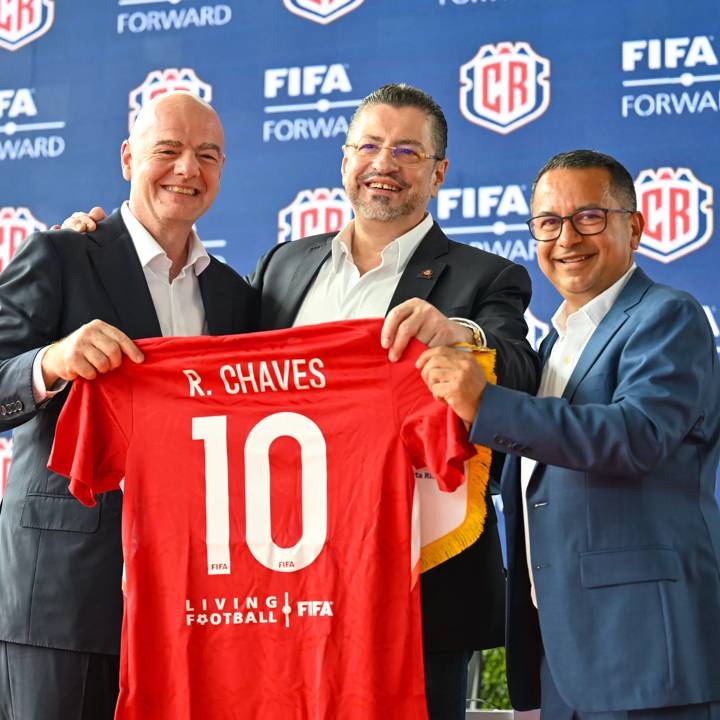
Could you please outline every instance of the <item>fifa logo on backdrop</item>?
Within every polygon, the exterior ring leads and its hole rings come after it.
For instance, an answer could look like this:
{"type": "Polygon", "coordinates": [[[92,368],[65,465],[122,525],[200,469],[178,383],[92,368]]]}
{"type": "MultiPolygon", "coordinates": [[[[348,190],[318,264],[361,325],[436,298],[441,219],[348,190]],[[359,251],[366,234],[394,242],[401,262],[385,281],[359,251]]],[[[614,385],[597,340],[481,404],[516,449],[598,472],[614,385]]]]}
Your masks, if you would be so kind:
{"type": "Polygon", "coordinates": [[[713,232],[713,188],[697,179],[689,168],[660,168],[643,170],[635,181],[639,209],[644,215],[646,223],[638,252],[662,263],[669,263],[698,249],[709,241],[713,232]]]}
{"type": "Polygon", "coordinates": [[[264,97],[267,103],[264,108],[263,142],[328,139],[340,136],[344,138],[348,131],[349,116],[331,113],[334,109],[355,108],[361,100],[348,98],[353,89],[346,64],[334,63],[329,65],[309,65],[298,67],[278,67],[266,69],[264,73],[264,97]]]}
{"type": "Polygon", "coordinates": [[[0,499],[4,495],[12,454],[12,440],[8,437],[0,437],[0,499]]]}
{"type": "Polygon", "coordinates": [[[352,208],[343,189],[339,188],[302,189],[290,204],[278,212],[278,243],[284,242],[312,235],[339,231],[352,217],[352,208]]]}
{"type": "Polygon", "coordinates": [[[673,37],[631,40],[622,42],[622,54],[623,88],[640,88],[630,94],[624,94],[621,99],[622,117],[634,116],[675,115],[700,113],[705,111],[720,112],[720,93],[717,85],[713,88],[707,84],[720,82],[718,53],[713,46],[711,37],[702,35],[691,37],[673,37]],[[689,90],[698,83],[701,89],[689,90]],[[685,90],[676,90],[679,85],[685,90]]]}
{"type": "Polygon", "coordinates": [[[495,45],[483,45],[472,59],[460,67],[460,109],[463,116],[471,122],[498,133],[505,135],[536,119],[547,110],[550,100],[550,61],[537,54],[527,42],[502,42],[495,45]]]}
{"type": "Polygon", "coordinates": [[[533,349],[538,351],[544,338],[549,334],[550,328],[549,324],[544,322],[535,316],[529,308],[524,312],[524,318],[528,327],[528,332],[526,338],[533,349]]]}
{"type": "Polygon", "coordinates": [[[0,89],[0,137],[5,134],[8,138],[4,140],[0,139],[0,161],[47,158],[54,158],[62,155],[65,149],[65,141],[62,136],[38,134],[45,130],[65,128],[65,121],[39,121],[37,104],[35,98],[36,88],[12,88],[10,89],[0,89]]]}
{"type": "Polygon", "coordinates": [[[323,25],[326,25],[354,10],[360,6],[365,0],[283,0],[286,8],[291,12],[301,17],[323,25]]]}
{"type": "Polygon", "coordinates": [[[15,51],[33,41],[47,32],[50,28],[54,19],[54,0],[0,0],[0,48],[11,51],[15,51]]]}
{"type": "Polygon", "coordinates": [[[526,219],[530,214],[530,210],[526,186],[517,184],[489,185],[477,187],[441,187],[438,191],[434,215],[441,223],[446,234],[454,239],[517,262],[534,263],[536,259],[536,242],[529,235],[526,219]]]}
{"type": "Polygon", "coordinates": [[[130,91],[129,96],[129,112],[128,129],[131,130],[138,114],[143,106],[155,97],[162,94],[175,91],[185,91],[193,94],[208,103],[212,101],[212,86],[200,80],[194,70],[190,68],[177,69],[172,67],[161,70],[154,70],[149,73],[141,85],[130,91]]]}
{"type": "Polygon", "coordinates": [[[46,226],[35,218],[26,207],[1,207],[0,212],[0,272],[6,267],[21,243],[33,232],[47,230],[46,226]]]}

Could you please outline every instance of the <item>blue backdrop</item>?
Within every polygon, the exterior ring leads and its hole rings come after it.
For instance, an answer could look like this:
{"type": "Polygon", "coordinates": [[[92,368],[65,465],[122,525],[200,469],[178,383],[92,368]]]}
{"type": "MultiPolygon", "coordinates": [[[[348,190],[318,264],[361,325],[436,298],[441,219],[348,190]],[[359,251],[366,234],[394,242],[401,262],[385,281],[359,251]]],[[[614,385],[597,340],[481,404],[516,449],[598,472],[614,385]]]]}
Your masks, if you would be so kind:
{"type": "MultiPolygon", "coordinates": [[[[127,186],[120,176],[119,147],[139,106],[156,93],[183,87],[211,101],[225,123],[227,160],[221,193],[210,212],[198,222],[198,232],[211,250],[242,272],[252,270],[258,257],[276,242],[339,227],[352,215],[340,185],[340,149],[354,105],[367,93],[386,82],[404,81],[427,90],[443,106],[449,122],[449,175],[430,211],[451,237],[496,252],[525,265],[533,276],[534,295],[528,320],[535,345],[545,332],[559,299],[537,268],[534,244],[526,230],[530,182],[545,158],[561,150],[588,146],[617,156],[633,172],[648,225],[638,261],[654,279],[690,290],[704,306],[718,338],[718,289],[714,274],[720,251],[714,225],[720,176],[717,147],[720,110],[720,4],[715,0],[444,0],[266,0],[259,2],[188,0],[4,0],[0,5],[0,269],[29,232],[63,219],[70,211],[99,204],[110,210],[126,199],[127,186]]],[[[0,474],[9,455],[9,440],[0,437],[0,474]]]]}

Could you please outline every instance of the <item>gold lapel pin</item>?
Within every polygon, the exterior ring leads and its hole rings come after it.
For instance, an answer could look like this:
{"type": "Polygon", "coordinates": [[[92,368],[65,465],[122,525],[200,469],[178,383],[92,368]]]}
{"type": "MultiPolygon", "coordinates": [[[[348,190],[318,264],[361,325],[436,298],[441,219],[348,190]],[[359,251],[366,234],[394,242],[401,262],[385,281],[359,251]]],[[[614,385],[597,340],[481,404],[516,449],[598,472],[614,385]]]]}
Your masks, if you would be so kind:
{"type": "Polygon", "coordinates": [[[433,276],[433,270],[431,269],[425,269],[418,274],[418,277],[425,279],[431,279],[433,276]]]}

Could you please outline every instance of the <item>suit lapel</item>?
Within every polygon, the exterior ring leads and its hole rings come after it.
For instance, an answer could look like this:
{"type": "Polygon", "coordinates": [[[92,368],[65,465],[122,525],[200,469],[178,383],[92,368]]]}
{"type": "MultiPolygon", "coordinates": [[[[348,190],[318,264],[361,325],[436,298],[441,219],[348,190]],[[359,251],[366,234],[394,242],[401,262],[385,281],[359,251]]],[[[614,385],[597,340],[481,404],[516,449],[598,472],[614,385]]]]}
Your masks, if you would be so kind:
{"type": "Polygon", "coordinates": [[[95,232],[89,234],[96,244],[88,253],[118,318],[118,326],[128,335],[133,338],[155,337],[162,335],[150,293],[132,241],[119,212],[118,210],[99,224],[95,232]]]}
{"type": "Polygon", "coordinates": [[[199,287],[203,303],[209,335],[224,335],[233,333],[233,305],[230,290],[223,281],[223,274],[218,271],[217,261],[213,258],[207,267],[198,277],[199,287]]]}
{"type": "Polygon", "coordinates": [[[432,227],[422,240],[410,259],[400,279],[390,302],[388,310],[411,298],[417,297],[426,300],[432,291],[447,264],[444,257],[448,253],[449,245],[448,239],[435,222],[432,227]]]}
{"type": "Polygon", "coordinates": [[[303,300],[309,288],[313,283],[320,268],[330,254],[333,234],[320,238],[309,246],[297,264],[289,283],[284,293],[282,301],[275,308],[276,315],[272,320],[272,327],[281,328],[291,327],[297,315],[303,300]]]}
{"type": "Polygon", "coordinates": [[[583,351],[562,396],[570,402],[579,384],[588,373],[613,337],[627,320],[629,316],[629,310],[638,304],[652,282],[640,268],[636,268],[620,295],[592,335],[583,351]]]}
{"type": "Polygon", "coordinates": [[[558,333],[553,327],[548,334],[543,340],[538,351],[541,362],[541,367],[544,367],[549,358],[553,347],[558,338],[558,333]]]}

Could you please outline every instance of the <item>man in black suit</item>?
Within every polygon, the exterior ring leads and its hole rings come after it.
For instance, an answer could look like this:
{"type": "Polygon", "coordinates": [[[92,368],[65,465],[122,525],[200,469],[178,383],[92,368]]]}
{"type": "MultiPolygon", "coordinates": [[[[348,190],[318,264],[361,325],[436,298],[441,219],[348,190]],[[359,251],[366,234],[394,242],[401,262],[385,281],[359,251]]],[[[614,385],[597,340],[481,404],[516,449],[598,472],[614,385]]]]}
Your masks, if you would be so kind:
{"type": "MultiPolygon", "coordinates": [[[[449,240],[426,210],[444,180],[446,169],[447,122],[441,109],[430,96],[414,87],[392,84],[378,89],[361,102],[350,124],[342,165],[343,182],[356,216],[341,232],[314,236],[277,246],[260,260],[250,282],[261,294],[261,330],[358,317],[387,316],[382,338],[391,360],[398,359],[413,336],[431,346],[467,341],[497,349],[496,372],[500,385],[534,393],[539,375],[538,359],[525,339],[527,328],[522,316],[531,296],[530,279],[525,269],[495,255],[449,240]]],[[[473,650],[503,645],[505,582],[493,504],[488,493],[486,526],[479,539],[464,551],[421,576],[426,688],[430,720],[464,720],[468,662],[473,650]]],[[[104,213],[96,207],[88,214],[78,213],[65,224],[78,229],[91,227],[104,213]]],[[[502,455],[494,457],[491,476],[499,481],[502,455]]]]}
{"type": "Polygon", "coordinates": [[[67,481],[46,468],[57,418],[68,392],[67,381],[110,371],[124,361],[142,362],[143,356],[131,339],[164,335],[224,334],[256,329],[257,295],[229,268],[207,255],[191,226],[209,208],[217,192],[224,159],[222,125],[211,107],[187,93],[164,95],[143,108],[121,152],[123,176],[130,181],[130,201],[90,233],[57,232],[37,233],[27,239],[0,278],[0,430],[14,428],[14,455],[0,514],[0,719],[5,720],[112,720],[118,688],[118,659],[122,610],[121,493],[105,493],[94,508],[85,508],[68,493],[67,481]]]}
{"type": "MultiPolygon", "coordinates": [[[[354,317],[387,316],[382,339],[392,361],[398,358],[412,336],[433,347],[461,341],[482,342],[497,350],[497,377],[502,386],[535,392],[539,362],[525,339],[527,329],[522,315],[530,299],[530,281],[526,270],[498,256],[449,240],[427,212],[429,200],[437,194],[446,174],[447,125],[441,109],[426,93],[405,85],[386,85],[363,99],[350,124],[342,165],[342,181],[356,216],[341,232],[315,236],[276,246],[260,261],[250,281],[261,293],[261,327],[271,329],[354,317]]],[[[427,694],[430,720],[464,719],[468,660],[473,650],[502,645],[504,634],[504,576],[493,504],[487,495],[488,518],[482,536],[466,550],[421,576],[421,587],[427,694]]],[[[499,480],[500,461],[495,460],[492,475],[499,480]]]]}

